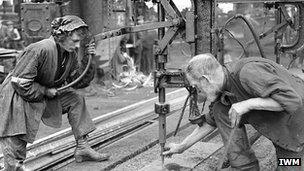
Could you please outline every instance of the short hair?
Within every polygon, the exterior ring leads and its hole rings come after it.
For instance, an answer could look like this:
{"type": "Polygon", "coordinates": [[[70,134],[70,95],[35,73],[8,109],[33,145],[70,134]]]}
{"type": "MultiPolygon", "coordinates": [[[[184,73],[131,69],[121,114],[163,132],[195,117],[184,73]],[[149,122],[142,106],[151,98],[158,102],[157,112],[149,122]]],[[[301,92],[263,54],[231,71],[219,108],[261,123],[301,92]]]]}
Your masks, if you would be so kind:
{"type": "Polygon", "coordinates": [[[185,71],[186,75],[196,80],[199,80],[201,76],[206,75],[210,76],[214,75],[217,69],[221,67],[220,63],[217,60],[213,55],[209,53],[204,53],[206,54],[200,54],[195,56],[190,60],[186,66],[185,71]]]}

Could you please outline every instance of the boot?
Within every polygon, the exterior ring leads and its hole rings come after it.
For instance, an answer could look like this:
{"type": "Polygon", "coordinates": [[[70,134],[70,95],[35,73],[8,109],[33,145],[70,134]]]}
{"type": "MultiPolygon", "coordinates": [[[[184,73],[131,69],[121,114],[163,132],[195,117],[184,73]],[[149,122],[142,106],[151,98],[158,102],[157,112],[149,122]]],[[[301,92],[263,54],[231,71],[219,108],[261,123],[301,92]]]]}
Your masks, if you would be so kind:
{"type": "Polygon", "coordinates": [[[236,167],[233,167],[229,166],[229,167],[218,170],[219,171],[260,171],[259,164],[259,162],[258,161],[254,161],[254,162],[240,166],[236,167]]]}
{"type": "Polygon", "coordinates": [[[12,165],[4,167],[5,168],[1,167],[0,166],[0,170],[3,171],[12,171],[10,170],[19,171],[32,171],[30,170],[25,168],[25,167],[22,162],[21,164],[19,163],[15,164],[17,165],[12,166],[12,165]]]}
{"type": "Polygon", "coordinates": [[[77,145],[77,146],[74,153],[74,156],[76,160],[76,162],[91,161],[103,161],[108,160],[110,156],[107,154],[105,154],[99,153],[92,149],[89,145],[87,141],[87,136],[83,136],[83,137],[77,140],[76,139],[77,145]]]}

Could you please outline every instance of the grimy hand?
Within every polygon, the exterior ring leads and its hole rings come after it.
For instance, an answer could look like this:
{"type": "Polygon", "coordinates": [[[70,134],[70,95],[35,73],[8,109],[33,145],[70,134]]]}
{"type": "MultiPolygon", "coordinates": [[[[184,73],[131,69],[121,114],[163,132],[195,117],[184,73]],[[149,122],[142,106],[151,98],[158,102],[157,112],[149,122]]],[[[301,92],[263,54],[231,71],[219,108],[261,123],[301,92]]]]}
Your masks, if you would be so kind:
{"type": "Polygon", "coordinates": [[[180,144],[170,143],[167,145],[166,144],[165,151],[164,153],[163,151],[163,155],[166,157],[170,157],[174,154],[179,154],[183,152],[185,150],[183,150],[181,145],[180,144]]]}
{"type": "Polygon", "coordinates": [[[91,43],[87,45],[87,50],[89,54],[94,55],[96,54],[95,43],[91,43]]]}
{"type": "Polygon", "coordinates": [[[49,98],[52,98],[59,94],[57,90],[58,89],[52,88],[48,88],[50,89],[46,89],[45,95],[49,98]]]}

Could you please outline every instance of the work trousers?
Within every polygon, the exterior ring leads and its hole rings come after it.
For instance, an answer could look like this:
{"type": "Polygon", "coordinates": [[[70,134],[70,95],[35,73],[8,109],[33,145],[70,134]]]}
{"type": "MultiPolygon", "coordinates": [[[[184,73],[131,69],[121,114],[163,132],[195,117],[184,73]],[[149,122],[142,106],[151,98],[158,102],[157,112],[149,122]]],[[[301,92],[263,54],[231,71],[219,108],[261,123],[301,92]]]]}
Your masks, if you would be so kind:
{"type": "MultiPolygon", "coordinates": [[[[239,127],[233,129],[236,129],[227,152],[227,157],[230,163],[232,170],[251,171],[259,171],[259,166],[258,161],[253,151],[250,146],[245,127],[243,124],[239,127]]],[[[232,130],[231,124],[228,112],[231,106],[226,106],[219,102],[215,102],[212,110],[213,116],[225,146],[227,149],[226,145],[228,141],[230,134],[232,130]]],[[[277,158],[301,158],[301,161],[304,161],[304,150],[300,152],[293,152],[282,148],[274,144],[276,151],[277,158]]],[[[279,166],[275,171],[304,171],[304,167],[294,166],[279,166]]]]}
{"type": "Polygon", "coordinates": [[[68,117],[69,124],[71,125],[72,131],[76,140],[87,134],[95,130],[96,128],[88,111],[86,105],[84,97],[83,97],[79,95],[75,92],[74,91],[70,91],[60,95],[60,99],[62,107],[63,113],[67,113],[68,117]]]}
{"type": "MultiPolygon", "coordinates": [[[[63,114],[66,113],[68,114],[68,120],[73,132],[75,139],[78,139],[82,137],[95,130],[96,128],[87,110],[84,98],[74,92],[67,92],[59,96],[63,110],[63,114]]],[[[22,139],[22,135],[18,135],[14,136],[6,137],[0,139],[0,144],[2,147],[4,157],[4,161],[5,171],[19,171],[26,157],[26,148],[27,142],[22,139]]]]}

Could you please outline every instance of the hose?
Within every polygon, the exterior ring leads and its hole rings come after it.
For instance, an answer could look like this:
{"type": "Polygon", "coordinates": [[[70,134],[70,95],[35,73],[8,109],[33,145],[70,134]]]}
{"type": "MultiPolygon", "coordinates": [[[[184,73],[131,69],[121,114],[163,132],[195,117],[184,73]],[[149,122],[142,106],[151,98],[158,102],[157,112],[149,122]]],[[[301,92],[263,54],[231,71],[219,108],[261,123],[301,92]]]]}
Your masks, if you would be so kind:
{"type": "Polygon", "coordinates": [[[59,92],[64,90],[74,85],[80,81],[82,79],[89,69],[90,65],[92,61],[92,56],[90,53],[87,65],[85,69],[81,75],[76,79],[70,83],[64,86],[57,89],[58,92],[59,90],[59,92]]]}
{"type": "Polygon", "coordinates": [[[262,58],[266,58],[263,50],[258,37],[253,28],[253,27],[248,20],[249,19],[246,19],[243,15],[239,14],[238,14],[233,17],[227,20],[223,28],[224,30],[228,30],[226,28],[227,26],[232,20],[239,19],[239,18],[243,20],[246,24],[250,30],[256,43],[262,58]]]}
{"type": "Polygon", "coordinates": [[[235,37],[229,30],[225,28],[225,31],[228,32],[229,36],[233,39],[242,47],[243,51],[243,54],[242,52],[241,57],[242,57],[244,53],[247,58],[248,56],[248,51],[247,53],[246,49],[242,43],[237,39],[235,37]]]}

